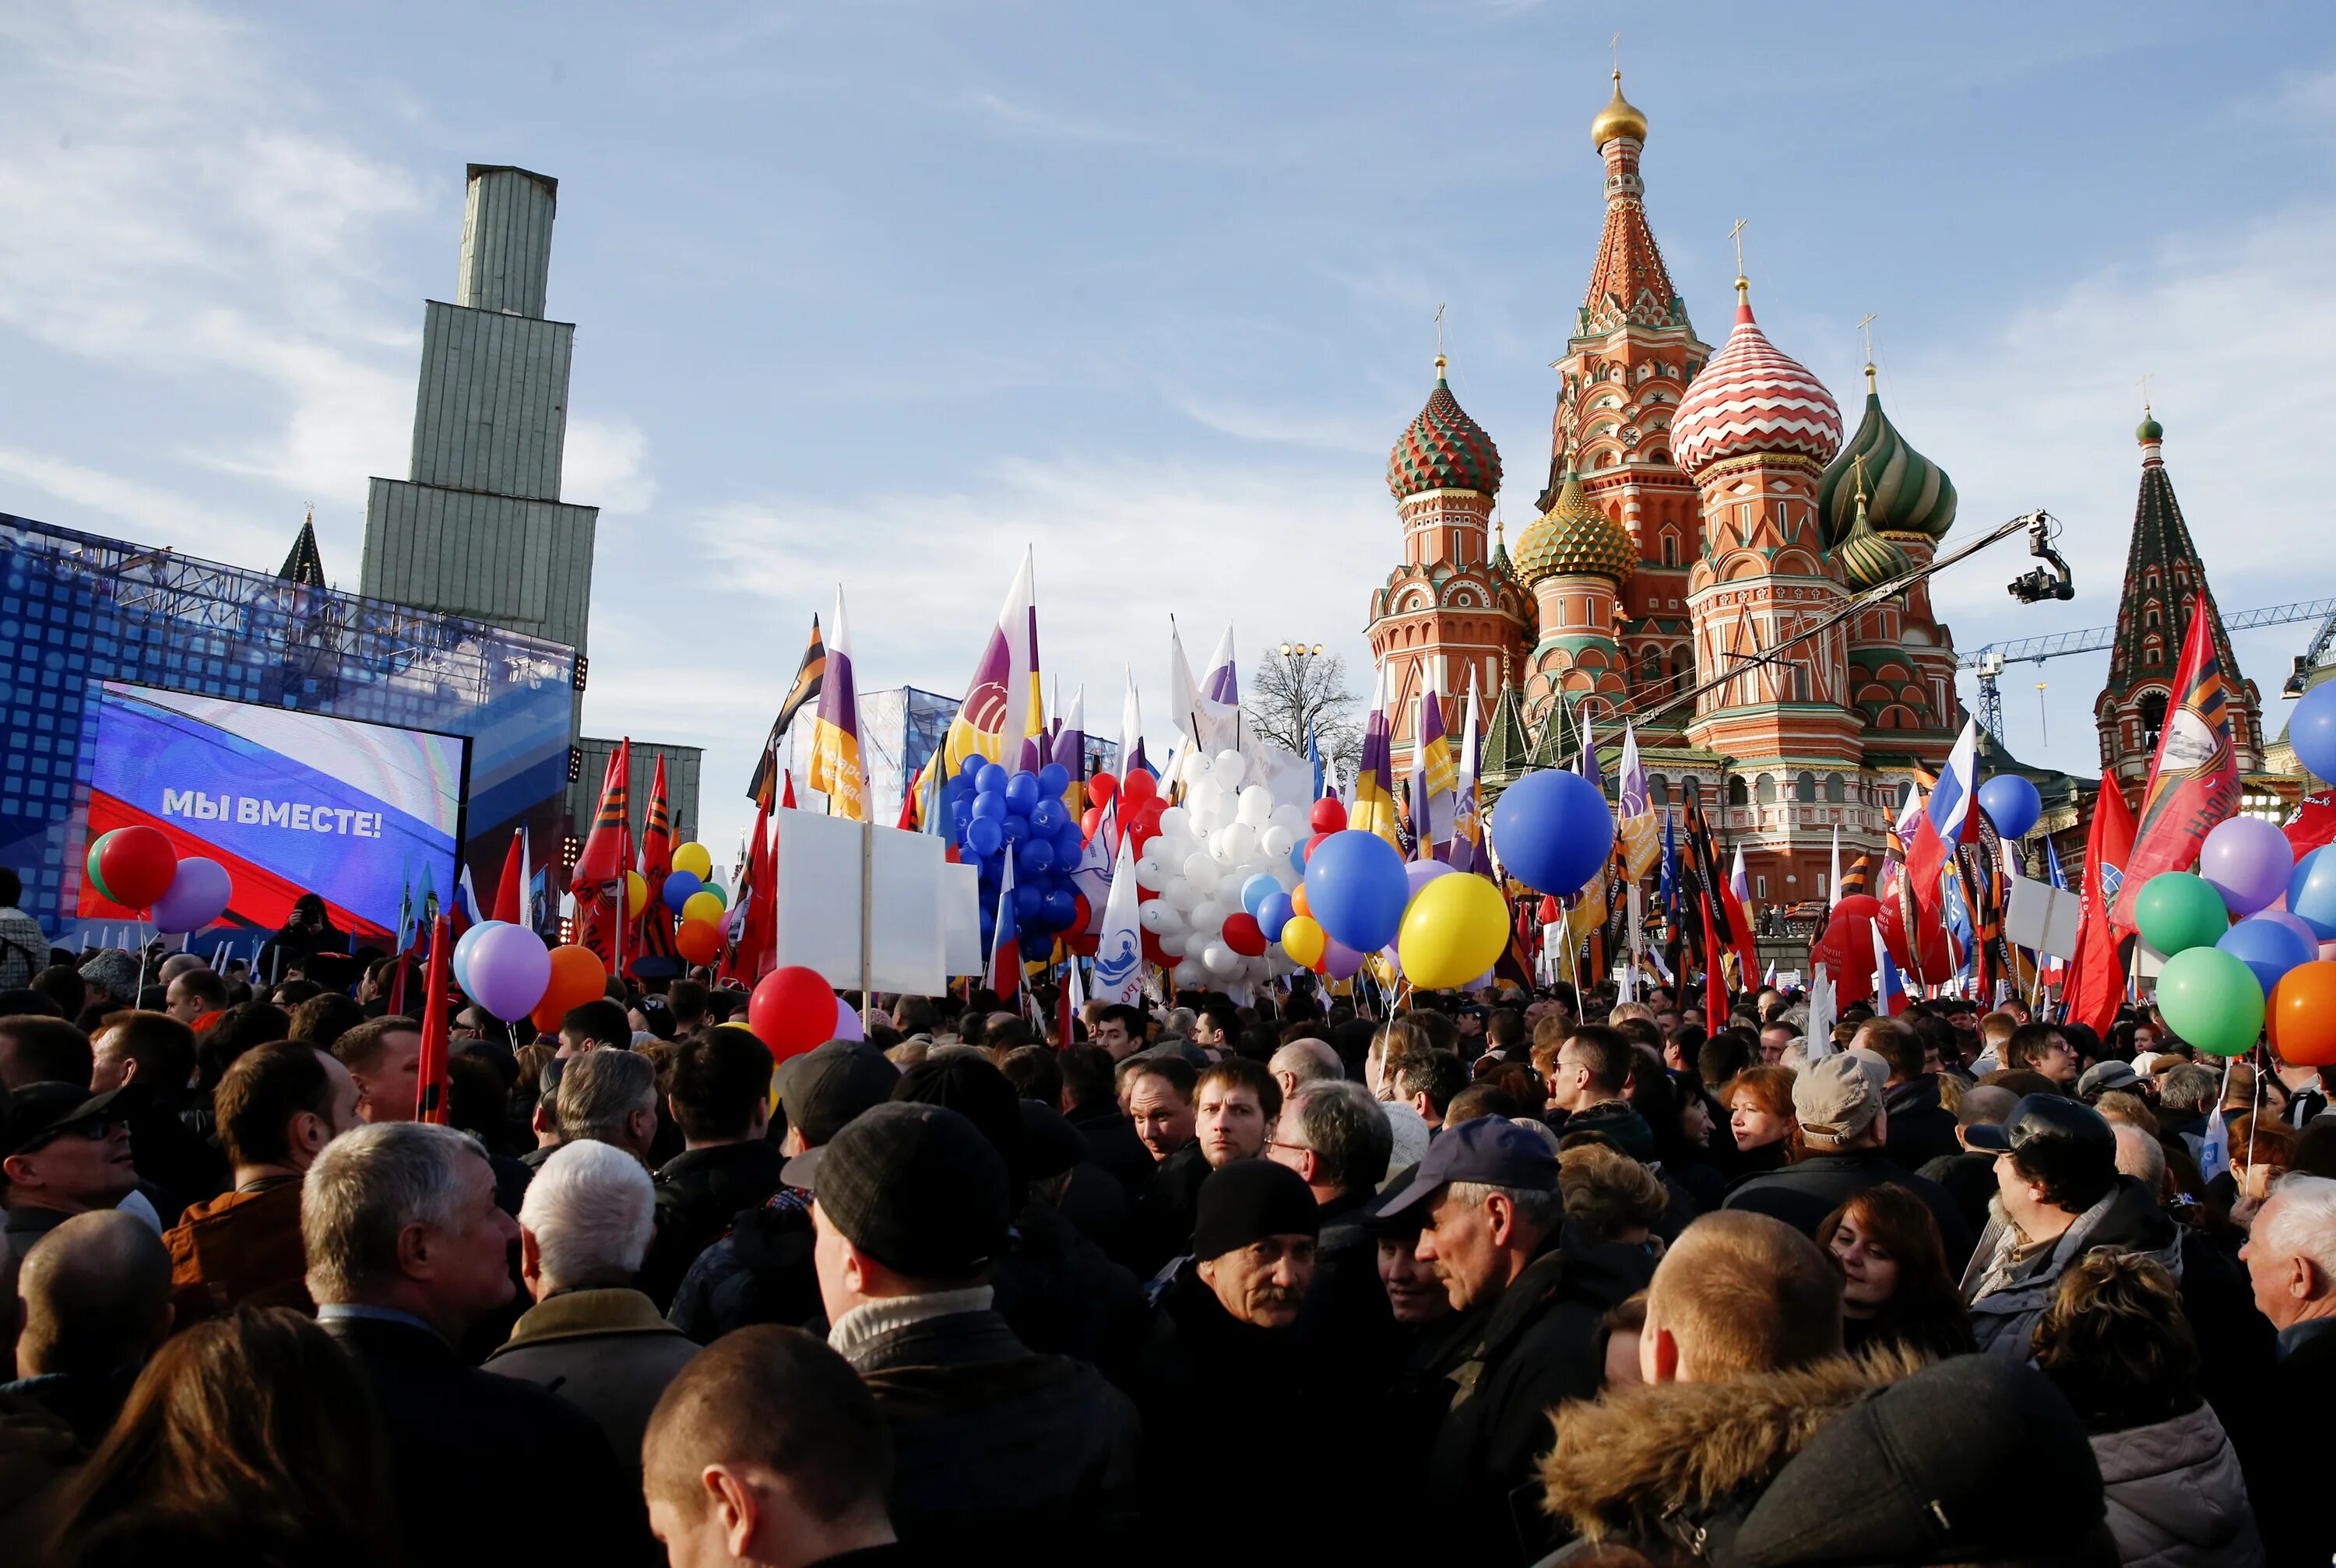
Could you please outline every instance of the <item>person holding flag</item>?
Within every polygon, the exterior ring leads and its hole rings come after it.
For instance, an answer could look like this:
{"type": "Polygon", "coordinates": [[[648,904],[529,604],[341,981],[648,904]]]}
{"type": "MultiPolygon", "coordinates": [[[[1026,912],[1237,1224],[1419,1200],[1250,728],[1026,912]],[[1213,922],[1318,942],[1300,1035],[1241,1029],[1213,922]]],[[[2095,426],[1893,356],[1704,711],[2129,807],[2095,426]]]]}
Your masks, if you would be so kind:
{"type": "Polygon", "coordinates": [[[828,796],[829,814],[863,823],[870,821],[866,778],[861,760],[859,717],[843,595],[839,586],[833,621],[834,636],[827,655],[826,668],[814,724],[813,749],[806,782],[828,796]]]}

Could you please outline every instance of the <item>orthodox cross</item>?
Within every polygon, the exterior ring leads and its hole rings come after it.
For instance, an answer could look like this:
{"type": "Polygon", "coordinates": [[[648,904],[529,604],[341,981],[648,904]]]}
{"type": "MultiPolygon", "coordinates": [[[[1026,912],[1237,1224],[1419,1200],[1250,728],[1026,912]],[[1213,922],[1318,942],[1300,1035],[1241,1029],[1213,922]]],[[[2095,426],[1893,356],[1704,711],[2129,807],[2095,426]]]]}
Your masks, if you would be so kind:
{"type": "Polygon", "coordinates": [[[1735,245],[1739,276],[1744,273],[1741,237],[1742,230],[1747,227],[1748,220],[1740,218],[1735,221],[1729,231],[1729,237],[1735,245]]]}
{"type": "Polygon", "coordinates": [[[2154,373],[2145,373],[2137,378],[2137,385],[2143,392],[2146,414],[2149,410],[2150,405],[2149,385],[2154,378],[2154,373]]]}
{"type": "Polygon", "coordinates": [[[1446,306],[1440,302],[1435,314],[1435,323],[1437,339],[1437,353],[1440,357],[1445,355],[1444,320],[1446,306]]]}
{"type": "Polygon", "coordinates": [[[1874,313],[1868,313],[1856,324],[1864,337],[1866,361],[1870,364],[1874,360],[1872,342],[1871,325],[1877,318],[1874,313]]]}

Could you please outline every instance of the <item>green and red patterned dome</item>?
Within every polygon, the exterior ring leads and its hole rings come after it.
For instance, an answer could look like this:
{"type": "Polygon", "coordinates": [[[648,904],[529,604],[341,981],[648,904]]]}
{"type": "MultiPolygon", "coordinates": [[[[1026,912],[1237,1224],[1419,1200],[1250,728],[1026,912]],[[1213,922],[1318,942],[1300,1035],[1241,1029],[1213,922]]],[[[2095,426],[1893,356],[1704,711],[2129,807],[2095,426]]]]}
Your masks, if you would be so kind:
{"type": "Polygon", "coordinates": [[[1867,395],[1863,421],[1821,478],[1817,501],[1819,521],[1829,546],[1838,546],[1848,538],[1854,519],[1860,469],[1867,494],[1866,513],[1871,529],[1879,535],[1914,541],[1943,540],[1954,520],[1959,497],[1948,474],[1910,445],[1883,412],[1874,384],[1874,366],[1867,365],[1867,395]]]}
{"type": "Polygon", "coordinates": [[[1446,360],[1440,354],[1436,360],[1437,380],[1426,405],[1396,443],[1386,471],[1388,488],[1398,501],[1439,489],[1475,491],[1489,496],[1497,492],[1502,472],[1498,453],[1490,436],[1460,407],[1445,377],[1446,360]]]}

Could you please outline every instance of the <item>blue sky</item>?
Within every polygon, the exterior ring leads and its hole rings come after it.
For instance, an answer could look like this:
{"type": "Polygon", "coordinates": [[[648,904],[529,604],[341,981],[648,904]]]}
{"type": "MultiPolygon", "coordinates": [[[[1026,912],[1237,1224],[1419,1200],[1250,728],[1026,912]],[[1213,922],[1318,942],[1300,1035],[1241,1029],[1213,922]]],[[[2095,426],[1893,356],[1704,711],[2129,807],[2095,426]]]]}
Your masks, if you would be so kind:
{"type": "MultiPolygon", "coordinates": [[[[1736,218],[1766,329],[1854,404],[1858,317],[1874,311],[1884,395],[1903,433],[1956,479],[1964,533],[2040,504],[2066,519],[2081,592],[2074,606],[2019,609],[2001,587],[2025,562],[2001,548],[1941,581],[1933,594],[1962,646],[2111,619],[2136,478],[2137,375],[2152,371],[2171,472],[2226,609],[2314,597],[2336,582],[2317,459],[2335,394],[2336,16],[2323,6],[1361,5],[0,5],[0,511],[271,567],[312,502],[329,573],[355,586],[367,475],[405,473],[423,297],[452,295],[465,161],[520,162],[561,180],[550,314],[578,323],[566,497],[602,506],[587,727],[707,746],[703,838],[735,844],[748,767],[813,612],[846,587],[862,687],[961,685],[1024,542],[1037,544],[1046,664],[1114,720],[1123,664],[1163,698],[1166,616],[1179,615],[1197,658],[1230,618],[1246,657],[1286,635],[1326,641],[1362,666],[1366,598],[1397,554],[1384,453],[1426,395],[1443,303],[1457,394],[1504,449],[1508,525],[1522,528],[1545,466],[1553,373],[1590,268],[1602,208],[1586,125],[1607,94],[1608,36],[1619,25],[1630,96],[1650,115],[1649,209],[1676,280],[1706,341],[1725,335],[1736,218]]],[[[2097,768],[2088,707],[2107,666],[2098,656],[2014,670],[2005,690],[2013,746],[2078,773],[2097,768]],[[2031,687],[2050,682],[2048,742],[2031,687]]],[[[2242,637],[2241,663],[2273,695],[2308,626],[2242,637]]]]}

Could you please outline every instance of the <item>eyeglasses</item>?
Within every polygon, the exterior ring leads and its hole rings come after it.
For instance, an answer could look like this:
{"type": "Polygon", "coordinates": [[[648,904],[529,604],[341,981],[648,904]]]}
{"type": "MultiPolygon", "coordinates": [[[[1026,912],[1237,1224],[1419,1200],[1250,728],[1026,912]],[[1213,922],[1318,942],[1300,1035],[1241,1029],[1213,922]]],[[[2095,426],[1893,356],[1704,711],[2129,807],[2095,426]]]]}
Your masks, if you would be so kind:
{"type": "Polygon", "coordinates": [[[126,1125],[123,1122],[112,1118],[97,1117],[73,1123],[56,1130],[17,1152],[27,1154],[32,1153],[68,1135],[75,1135],[90,1142],[102,1142],[109,1138],[118,1126],[126,1125]]]}
{"type": "Polygon", "coordinates": [[[1297,1144],[1269,1138],[1266,1142],[1266,1147],[1290,1150],[1295,1152],[1314,1152],[1310,1145],[1297,1144]]]}

